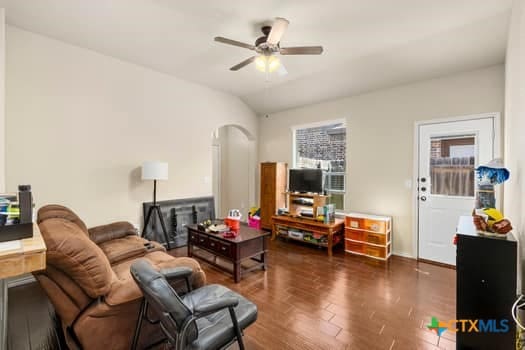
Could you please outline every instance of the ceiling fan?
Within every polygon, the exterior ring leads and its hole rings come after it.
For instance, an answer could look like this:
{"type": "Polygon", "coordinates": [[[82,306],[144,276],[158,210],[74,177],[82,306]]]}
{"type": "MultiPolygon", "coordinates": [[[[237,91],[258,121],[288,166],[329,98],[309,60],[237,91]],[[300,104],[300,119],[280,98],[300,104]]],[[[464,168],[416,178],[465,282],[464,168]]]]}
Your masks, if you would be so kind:
{"type": "Polygon", "coordinates": [[[260,29],[264,35],[260,37],[255,41],[255,45],[252,45],[234,40],[218,36],[214,38],[215,41],[230,45],[241,47],[254,51],[259,54],[251,57],[231,67],[230,71],[237,71],[242,68],[255,61],[256,68],[264,72],[272,72],[279,68],[281,65],[276,53],[283,55],[320,55],[323,51],[323,46],[317,46],[287,47],[289,48],[280,47],[280,42],[290,22],[287,19],[277,17],[272,26],[264,26],[260,29]]]}

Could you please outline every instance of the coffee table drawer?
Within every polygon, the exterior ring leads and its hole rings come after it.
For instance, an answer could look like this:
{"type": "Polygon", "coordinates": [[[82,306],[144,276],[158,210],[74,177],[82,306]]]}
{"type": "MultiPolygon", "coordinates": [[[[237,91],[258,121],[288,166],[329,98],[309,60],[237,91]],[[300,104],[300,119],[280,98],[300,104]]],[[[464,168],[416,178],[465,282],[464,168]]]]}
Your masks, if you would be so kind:
{"type": "Polygon", "coordinates": [[[192,244],[197,245],[199,241],[199,236],[200,236],[197,232],[191,231],[190,232],[190,241],[192,244]]]}
{"type": "Polygon", "coordinates": [[[216,239],[212,238],[208,238],[207,247],[214,251],[219,252],[220,252],[220,241],[216,239]]]}
{"type": "Polygon", "coordinates": [[[203,234],[199,234],[198,237],[197,242],[194,243],[197,245],[203,247],[207,247],[207,245],[209,240],[207,236],[203,234]]]}
{"type": "Polygon", "coordinates": [[[218,252],[222,255],[228,257],[232,257],[232,245],[233,244],[221,241],[220,242],[218,252]]]}

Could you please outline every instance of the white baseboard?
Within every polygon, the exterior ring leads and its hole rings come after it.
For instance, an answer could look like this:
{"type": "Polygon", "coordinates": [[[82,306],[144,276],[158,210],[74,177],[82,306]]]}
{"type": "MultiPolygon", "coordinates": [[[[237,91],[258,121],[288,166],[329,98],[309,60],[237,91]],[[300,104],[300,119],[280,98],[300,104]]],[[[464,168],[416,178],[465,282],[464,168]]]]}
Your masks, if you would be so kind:
{"type": "Polygon", "coordinates": [[[395,255],[407,258],[416,259],[416,257],[415,257],[411,254],[404,252],[394,252],[396,251],[392,252],[392,255],[395,255]]]}

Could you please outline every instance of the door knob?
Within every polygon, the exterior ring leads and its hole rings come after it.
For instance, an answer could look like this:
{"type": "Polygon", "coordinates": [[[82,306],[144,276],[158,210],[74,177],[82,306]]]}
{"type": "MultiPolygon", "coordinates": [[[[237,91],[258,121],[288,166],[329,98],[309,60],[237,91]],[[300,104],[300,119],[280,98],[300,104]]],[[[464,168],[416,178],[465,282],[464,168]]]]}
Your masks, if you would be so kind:
{"type": "Polygon", "coordinates": [[[426,177],[425,179],[424,177],[419,180],[424,183],[425,181],[426,183],[426,177]]]}
{"type": "Polygon", "coordinates": [[[420,197],[421,201],[426,201],[427,200],[426,196],[422,196],[420,197]]]}
{"type": "Polygon", "coordinates": [[[426,187],[421,187],[421,191],[426,191],[426,187]]]}

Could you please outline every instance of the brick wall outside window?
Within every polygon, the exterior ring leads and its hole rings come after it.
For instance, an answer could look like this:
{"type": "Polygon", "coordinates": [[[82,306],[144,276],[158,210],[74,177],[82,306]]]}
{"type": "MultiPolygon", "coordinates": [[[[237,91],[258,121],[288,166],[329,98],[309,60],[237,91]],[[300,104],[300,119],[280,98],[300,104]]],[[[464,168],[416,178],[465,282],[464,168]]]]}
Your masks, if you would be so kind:
{"type": "Polygon", "coordinates": [[[329,191],[330,196],[329,201],[335,205],[337,209],[344,209],[344,205],[346,161],[346,128],[341,124],[332,124],[316,127],[296,129],[295,136],[296,155],[295,159],[296,163],[295,168],[321,168],[326,172],[325,183],[325,190],[329,191]]]}
{"type": "Polygon", "coordinates": [[[333,125],[327,125],[318,127],[299,129],[296,130],[296,167],[304,167],[311,168],[320,165],[322,169],[343,172],[345,171],[346,151],[346,128],[333,125]]]}

